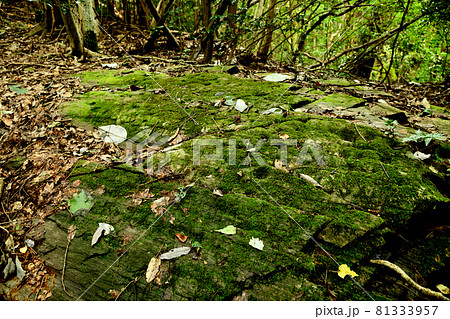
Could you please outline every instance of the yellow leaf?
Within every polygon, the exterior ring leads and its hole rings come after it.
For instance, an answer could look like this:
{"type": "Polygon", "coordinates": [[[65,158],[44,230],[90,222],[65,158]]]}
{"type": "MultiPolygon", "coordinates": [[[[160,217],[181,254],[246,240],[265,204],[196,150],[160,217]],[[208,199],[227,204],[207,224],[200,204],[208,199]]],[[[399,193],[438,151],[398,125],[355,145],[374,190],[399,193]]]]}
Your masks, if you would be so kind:
{"type": "Polygon", "coordinates": [[[339,276],[344,279],[346,275],[351,275],[349,276],[354,277],[358,276],[358,274],[350,269],[346,264],[341,264],[339,268],[338,273],[339,276]]]}
{"type": "Polygon", "coordinates": [[[27,251],[28,247],[26,246],[23,247],[18,250],[22,253],[25,253],[27,251]]]}
{"type": "Polygon", "coordinates": [[[449,288],[442,284],[438,284],[436,287],[444,294],[450,294],[450,288],[449,288]]]}

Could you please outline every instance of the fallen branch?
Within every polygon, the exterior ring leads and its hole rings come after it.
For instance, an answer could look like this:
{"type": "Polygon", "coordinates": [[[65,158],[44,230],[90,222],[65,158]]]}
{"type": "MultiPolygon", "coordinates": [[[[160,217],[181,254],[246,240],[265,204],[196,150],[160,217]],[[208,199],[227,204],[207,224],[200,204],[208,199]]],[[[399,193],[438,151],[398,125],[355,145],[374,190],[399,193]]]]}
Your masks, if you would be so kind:
{"type": "Polygon", "coordinates": [[[385,260],[378,260],[380,259],[374,260],[373,259],[369,261],[374,264],[377,264],[385,266],[398,273],[406,282],[410,284],[416,289],[420,292],[426,295],[431,296],[437,299],[446,301],[450,301],[450,299],[443,295],[443,294],[424,287],[418,284],[412,279],[399,267],[385,260]]]}

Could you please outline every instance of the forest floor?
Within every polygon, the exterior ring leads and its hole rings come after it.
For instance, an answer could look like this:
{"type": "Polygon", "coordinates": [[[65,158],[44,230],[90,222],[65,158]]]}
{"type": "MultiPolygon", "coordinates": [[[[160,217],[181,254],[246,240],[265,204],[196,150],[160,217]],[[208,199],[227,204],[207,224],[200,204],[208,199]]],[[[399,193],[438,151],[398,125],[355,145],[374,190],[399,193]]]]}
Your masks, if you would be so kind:
{"type": "MultiPolygon", "coordinates": [[[[0,192],[1,204],[0,227],[1,261],[0,296],[9,300],[85,299],[216,300],[346,300],[367,299],[367,295],[347,276],[345,281],[337,276],[338,267],[326,257],[328,251],[342,264],[349,264],[359,275],[358,282],[377,299],[427,299],[403,283],[393,272],[380,274],[370,262],[371,258],[388,258],[403,266],[417,283],[436,290],[436,283],[449,285],[448,216],[448,143],[435,140],[428,146],[402,143],[393,133],[402,138],[410,136],[418,129],[431,134],[449,135],[449,88],[438,84],[402,84],[391,88],[359,80],[338,78],[329,74],[301,71],[297,77],[276,65],[238,67],[197,64],[160,55],[133,59],[115,56],[120,48],[110,46],[104,49],[110,57],[81,61],[65,55],[66,46],[62,40],[26,36],[33,28],[23,8],[1,7],[0,36],[0,112],[0,192]],[[318,140],[326,156],[327,168],[314,165],[293,166],[276,160],[277,147],[261,148],[261,155],[270,168],[241,165],[224,167],[223,162],[192,166],[193,150],[195,142],[205,138],[226,140],[224,151],[230,155],[230,140],[296,139],[313,147],[318,140]],[[107,124],[123,125],[134,139],[143,130],[147,137],[158,131],[169,139],[150,150],[160,154],[171,153],[171,165],[157,172],[137,168],[148,159],[148,148],[122,161],[127,151],[140,147],[137,139],[126,145],[107,144],[95,128],[107,124]],[[144,278],[149,260],[161,263],[161,253],[180,246],[189,247],[190,258],[182,257],[149,267],[154,273],[153,283],[147,284],[144,278]],[[115,233],[91,248],[91,237],[100,222],[114,225],[115,233]],[[247,243],[253,238],[263,239],[265,246],[261,252],[247,243]],[[287,75],[283,82],[263,81],[270,74],[287,75]],[[236,233],[226,235],[215,231],[234,224],[236,233]],[[236,98],[246,102],[243,112],[236,109],[236,98]],[[101,277],[101,272],[113,266],[116,274],[101,277]],[[81,207],[88,206],[82,216],[73,206],[78,200],[81,207]],[[399,121],[398,126],[388,126],[384,117],[399,121]],[[305,228],[322,246],[317,246],[304,232],[305,228]],[[303,227],[297,227],[286,215],[293,216],[303,227]],[[423,163],[419,154],[433,155],[423,163]],[[394,248],[392,243],[400,240],[403,244],[394,248]],[[263,114],[269,108],[275,114],[263,114]]],[[[249,150],[238,145],[235,156],[241,163],[250,158],[249,150]]]]}

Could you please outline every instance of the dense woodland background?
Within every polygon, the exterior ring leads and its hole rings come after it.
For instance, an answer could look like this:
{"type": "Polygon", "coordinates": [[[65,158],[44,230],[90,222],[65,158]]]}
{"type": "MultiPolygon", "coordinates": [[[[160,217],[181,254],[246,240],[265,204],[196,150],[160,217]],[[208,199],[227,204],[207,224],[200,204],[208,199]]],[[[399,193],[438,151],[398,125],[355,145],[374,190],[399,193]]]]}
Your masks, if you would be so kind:
{"type": "MultiPolygon", "coordinates": [[[[259,67],[269,62],[291,67],[295,70],[301,68],[334,70],[345,74],[388,83],[417,81],[422,82],[435,81],[448,83],[450,79],[449,64],[450,7],[447,0],[323,0],[158,0],[36,0],[28,2],[30,14],[34,14],[35,26],[31,35],[39,34],[51,41],[66,36],[71,55],[80,56],[91,56],[97,53],[119,55],[132,54],[137,55],[154,54],[171,51],[169,56],[206,63],[242,64],[248,66],[259,67]]],[[[15,0],[0,0],[5,4],[11,4],[15,0]]]]}

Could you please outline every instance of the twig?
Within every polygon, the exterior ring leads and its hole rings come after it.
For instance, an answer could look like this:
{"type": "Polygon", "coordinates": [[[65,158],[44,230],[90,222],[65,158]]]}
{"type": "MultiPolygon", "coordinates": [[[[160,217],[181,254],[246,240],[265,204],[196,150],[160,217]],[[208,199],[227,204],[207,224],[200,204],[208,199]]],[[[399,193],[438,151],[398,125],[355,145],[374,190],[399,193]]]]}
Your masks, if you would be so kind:
{"type": "Polygon", "coordinates": [[[375,260],[373,259],[369,261],[374,264],[377,264],[385,266],[398,273],[406,282],[410,284],[416,289],[420,292],[426,295],[431,296],[440,300],[450,301],[450,299],[443,295],[443,294],[424,287],[418,284],[412,279],[399,267],[385,260],[375,260]]]}
{"type": "Polygon", "coordinates": [[[218,125],[215,119],[214,118],[213,116],[212,118],[215,124],[219,130],[220,134],[221,133],[223,132],[219,126],[218,125]]]}
{"type": "Polygon", "coordinates": [[[114,300],[115,301],[119,300],[118,299],[121,295],[131,284],[136,283],[145,275],[140,275],[142,276],[137,277],[129,282],[125,287],[121,289],[121,290],[114,300]]]}
{"type": "Polygon", "coordinates": [[[390,177],[385,168],[383,164],[381,163],[383,162],[379,162],[386,176],[390,179],[390,177]]]}
{"type": "Polygon", "coordinates": [[[68,242],[66,248],[64,259],[61,281],[62,285],[64,291],[69,297],[74,298],[70,293],[68,293],[65,287],[64,280],[65,271],[67,258],[69,246],[71,241],[74,237],[76,232],[76,227],[73,225],[71,225],[68,230],[67,238],[68,242]]]}
{"type": "Polygon", "coordinates": [[[354,123],[355,128],[357,132],[364,141],[367,142],[367,141],[364,137],[360,132],[358,128],[357,127],[356,123],[354,123]]]}
{"type": "Polygon", "coordinates": [[[63,267],[61,281],[64,292],[70,297],[73,298],[75,297],[73,296],[69,293],[68,292],[65,287],[64,280],[65,271],[67,258],[68,251],[70,243],[70,241],[68,241],[66,248],[64,259],[64,262],[63,267]]]}

